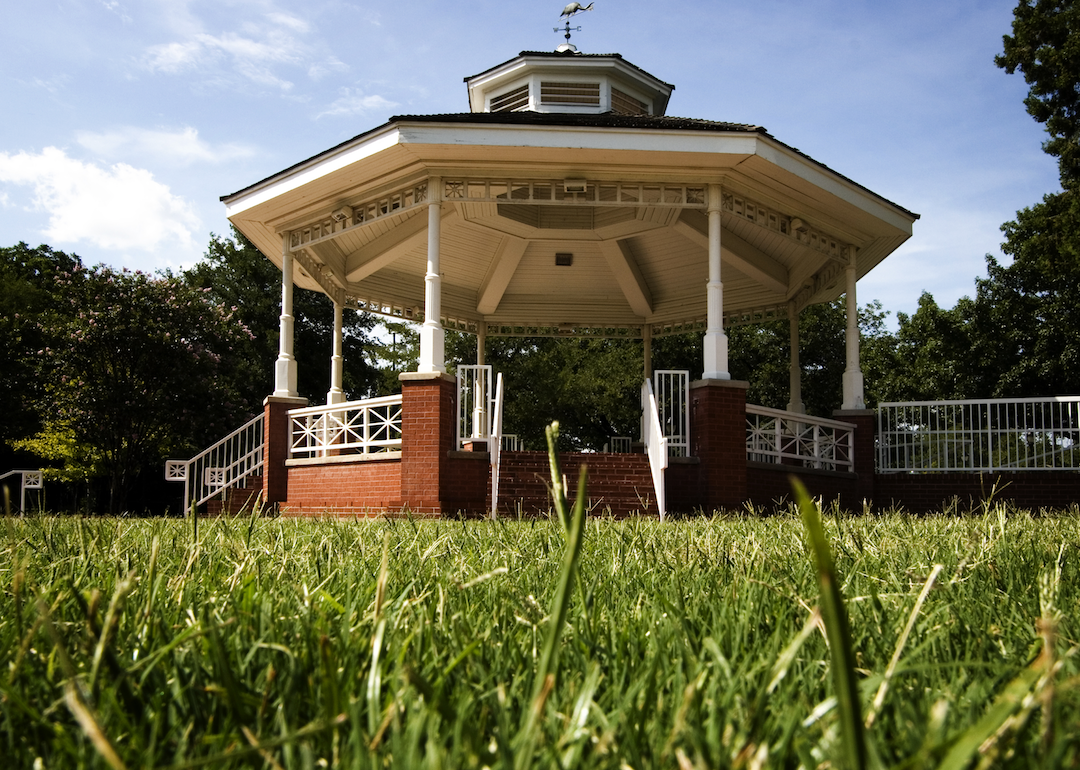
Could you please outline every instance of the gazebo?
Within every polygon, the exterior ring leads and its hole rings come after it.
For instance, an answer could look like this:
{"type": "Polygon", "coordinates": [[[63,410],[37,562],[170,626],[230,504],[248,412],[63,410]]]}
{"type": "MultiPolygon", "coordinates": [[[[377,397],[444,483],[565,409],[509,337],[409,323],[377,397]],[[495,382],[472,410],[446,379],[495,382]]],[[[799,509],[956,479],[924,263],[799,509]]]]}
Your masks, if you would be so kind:
{"type": "Polygon", "coordinates": [[[477,366],[483,369],[485,338],[499,335],[610,335],[643,340],[644,436],[657,445],[651,467],[645,453],[589,456],[593,481],[616,513],[654,507],[709,508],[772,494],[774,481],[754,481],[761,465],[806,468],[820,488],[858,495],[861,454],[872,475],[872,421],[864,408],[856,308],[856,282],[911,236],[915,215],[780,141],[758,126],[673,117],[666,112],[674,88],[616,54],[583,54],[567,43],[554,52],[526,52],[465,80],[470,111],[443,115],[403,115],[224,198],[228,219],[282,270],[282,307],[274,392],[266,399],[264,498],[296,512],[382,512],[405,508],[424,515],[492,511],[496,497],[518,509],[537,496],[535,458],[501,449],[495,393],[484,370],[448,375],[443,342],[446,328],[477,335],[477,366]],[[341,314],[346,308],[421,322],[419,370],[401,373],[401,401],[347,406],[341,384],[341,314]],[[846,296],[848,320],[842,408],[830,422],[802,416],[796,317],[804,307],[846,296]],[[779,318],[792,319],[791,394],[787,412],[763,413],[749,423],[744,384],[729,378],[727,326],[779,318]],[[323,292],[335,302],[337,324],[326,405],[311,406],[297,394],[291,311],[294,285],[323,292]],[[691,384],[684,374],[650,414],[650,344],[654,337],[691,331],[704,334],[702,376],[691,384]],[[798,458],[812,428],[815,443],[834,446],[830,457],[798,458]]]}

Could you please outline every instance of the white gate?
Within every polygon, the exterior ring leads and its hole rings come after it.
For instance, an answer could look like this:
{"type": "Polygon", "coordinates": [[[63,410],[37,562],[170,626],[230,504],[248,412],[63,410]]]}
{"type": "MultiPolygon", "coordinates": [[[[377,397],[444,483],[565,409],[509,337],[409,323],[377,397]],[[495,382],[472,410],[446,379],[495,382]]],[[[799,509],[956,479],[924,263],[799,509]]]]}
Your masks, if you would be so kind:
{"type": "Polygon", "coordinates": [[[486,441],[490,436],[495,394],[492,386],[493,370],[490,365],[462,365],[457,368],[456,381],[458,410],[456,436],[458,449],[462,449],[467,441],[486,441]]]}
{"type": "Polygon", "coordinates": [[[675,457],[689,457],[690,451],[689,393],[690,374],[688,370],[655,370],[653,377],[653,389],[657,405],[661,430],[667,442],[668,456],[675,457]]]}

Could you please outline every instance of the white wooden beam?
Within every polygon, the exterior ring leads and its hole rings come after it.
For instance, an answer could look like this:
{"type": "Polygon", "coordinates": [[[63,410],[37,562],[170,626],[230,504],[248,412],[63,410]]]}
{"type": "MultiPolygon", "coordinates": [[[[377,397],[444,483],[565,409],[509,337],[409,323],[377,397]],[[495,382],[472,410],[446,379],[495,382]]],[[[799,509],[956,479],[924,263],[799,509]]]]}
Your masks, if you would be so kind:
{"type": "Polygon", "coordinates": [[[653,315],[651,293],[642,275],[628,244],[624,241],[605,241],[600,243],[600,248],[616,280],[635,315],[646,317],[653,315]]]}
{"type": "Polygon", "coordinates": [[[502,240],[491,266],[478,294],[477,311],[485,316],[496,311],[507,288],[529,244],[526,240],[511,236],[505,236],[502,240]]]}
{"type": "MultiPolygon", "coordinates": [[[[421,211],[345,257],[345,274],[348,281],[358,282],[392,263],[410,251],[426,246],[427,240],[428,217],[421,211]]],[[[457,214],[451,209],[442,211],[442,220],[457,214]]]]}
{"type": "MultiPolygon", "coordinates": [[[[788,289],[788,270],[780,263],[727,229],[722,228],[722,258],[749,278],[756,281],[770,290],[786,296],[788,289]]],[[[708,233],[700,230],[692,223],[681,219],[673,225],[672,229],[703,248],[708,249],[708,233]]]]}

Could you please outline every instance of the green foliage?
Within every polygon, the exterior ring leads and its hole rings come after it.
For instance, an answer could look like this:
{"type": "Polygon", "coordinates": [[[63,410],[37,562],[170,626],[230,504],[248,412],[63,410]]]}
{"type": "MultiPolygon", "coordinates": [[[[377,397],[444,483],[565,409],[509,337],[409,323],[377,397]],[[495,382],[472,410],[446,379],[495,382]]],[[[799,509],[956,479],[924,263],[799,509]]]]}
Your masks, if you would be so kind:
{"type": "Polygon", "coordinates": [[[59,274],[69,272],[82,265],[78,257],[54,250],[43,245],[33,249],[21,242],[14,247],[0,248],[0,411],[5,416],[0,422],[0,445],[30,436],[40,428],[41,416],[39,409],[43,383],[38,375],[39,351],[46,346],[46,331],[39,326],[39,316],[58,301],[56,281],[59,274]]]}
{"type": "MultiPolygon", "coordinates": [[[[545,427],[554,421],[560,422],[559,451],[602,448],[612,436],[637,435],[640,418],[640,392],[643,368],[640,341],[591,338],[562,339],[546,338],[508,338],[487,339],[486,362],[503,375],[506,398],[504,409],[504,431],[521,437],[529,449],[543,449],[545,427]]],[[[475,338],[469,337],[465,343],[475,345],[475,338]]],[[[474,355],[464,360],[475,360],[474,355]]]]}
{"type": "Polygon", "coordinates": [[[235,355],[235,347],[250,336],[227,309],[179,279],[116,271],[100,266],[88,271],[76,265],[71,271],[56,273],[54,304],[37,315],[38,330],[48,342],[40,351],[42,428],[26,446],[63,459],[64,473],[74,477],[93,471],[109,478],[109,511],[121,510],[136,478],[145,466],[158,463],[168,454],[189,452],[213,437],[220,436],[245,416],[233,385],[247,376],[246,360],[235,355]]]}
{"type": "MultiPolygon", "coordinates": [[[[838,767],[845,762],[828,645],[818,629],[819,576],[795,511],[767,519],[733,515],[672,522],[586,520],[563,626],[554,630],[550,614],[562,574],[568,530],[556,520],[487,522],[294,520],[256,517],[204,519],[195,538],[188,522],[33,517],[7,520],[7,534],[0,532],[0,647],[0,756],[15,767],[105,767],[104,746],[128,767],[487,767],[635,768],[658,767],[838,767]],[[533,695],[543,644],[559,629],[558,672],[540,707],[532,752],[517,741],[537,704],[533,695]]],[[[1037,517],[993,506],[970,516],[846,518],[827,511],[820,524],[846,604],[861,710],[877,716],[867,735],[885,767],[1070,767],[1080,760],[1080,658],[1075,654],[1080,577],[1076,515],[1037,517]],[[879,708],[873,706],[891,669],[879,708]]]]}
{"type": "MultiPolygon", "coordinates": [[[[281,271],[233,227],[231,239],[212,234],[204,259],[183,274],[191,285],[205,290],[221,305],[232,308],[236,318],[252,332],[252,338],[237,353],[252,364],[251,374],[239,387],[250,414],[260,410],[263,399],[274,390],[274,362],[278,356],[279,322],[281,307],[281,271]]],[[[330,298],[319,292],[296,288],[293,299],[294,331],[294,355],[297,361],[298,392],[317,403],[322,403],[329,388],[334,310],[330,298]]],[[[343,316],[343,387],[349,400],[370,397],[379,389],[379,374],[376,368],[370,333],[375,324],[372,316],[345,309],[343,316]]]]}
{"type": "Polygon", "coordinates": [[[1058,159],[1062,188],[1072,189],[1080,182],[1080,6],[1072,0],[1020,0],[1015,9],[1011,35],[1003,36],[1003,53],[995,58],[995,63],[1011,75],[1019,69],[1030,88],[1024,103],[1032,117],[1044,124],[1050,137],[1043,145],[1045,151],[1058,159]]]}

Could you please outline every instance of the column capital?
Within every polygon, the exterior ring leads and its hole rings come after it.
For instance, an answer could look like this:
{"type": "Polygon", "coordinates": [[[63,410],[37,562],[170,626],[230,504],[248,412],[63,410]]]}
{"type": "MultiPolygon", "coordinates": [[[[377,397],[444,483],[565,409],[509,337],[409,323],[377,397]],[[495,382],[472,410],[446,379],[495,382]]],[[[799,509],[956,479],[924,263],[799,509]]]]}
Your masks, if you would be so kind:
{"type": "Polygon", "coordinates": [[[722,211],[722,186],[718,183],[710,183],[707,187],[707,212],[722,211]]]}

